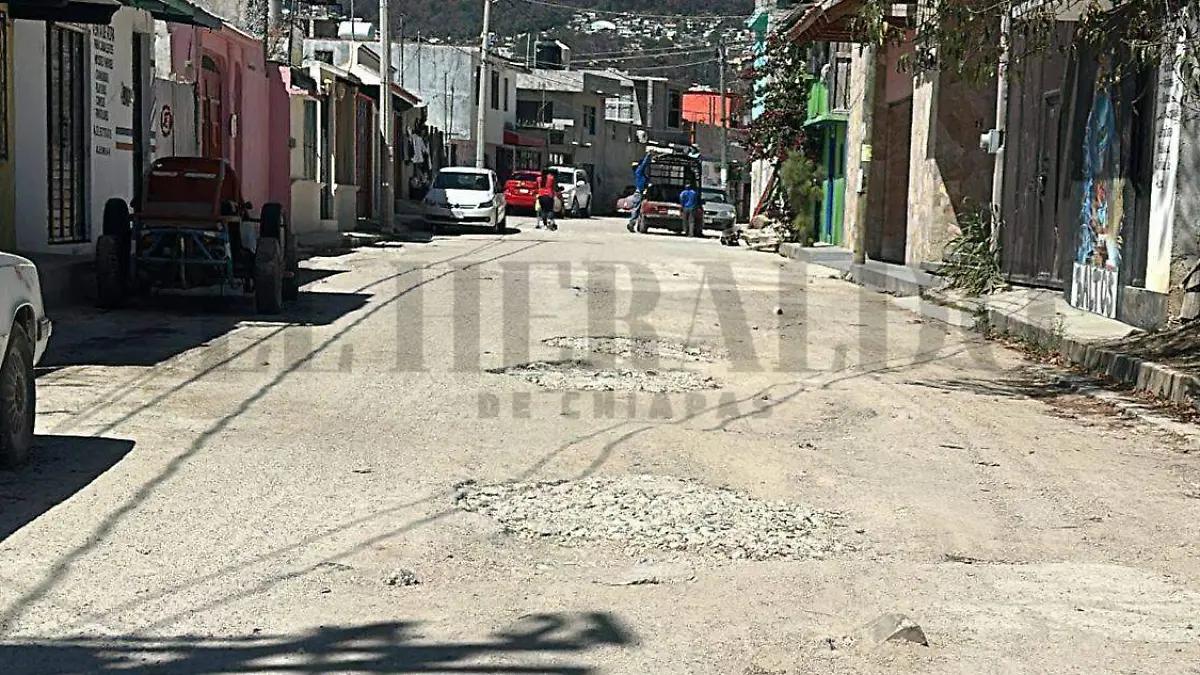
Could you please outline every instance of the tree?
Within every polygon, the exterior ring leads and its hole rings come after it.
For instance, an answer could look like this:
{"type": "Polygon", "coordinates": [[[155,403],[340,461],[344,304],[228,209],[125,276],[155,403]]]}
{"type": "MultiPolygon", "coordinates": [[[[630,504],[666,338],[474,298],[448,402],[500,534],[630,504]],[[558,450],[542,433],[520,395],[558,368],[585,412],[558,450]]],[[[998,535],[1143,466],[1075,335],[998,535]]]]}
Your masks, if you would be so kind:
{"type": "MultiPolygon", "coordinates": [[[[1015,0],[921,0],[911,30],[890,24],[887,17],[891,0],[866,0],[854,25],[864,39],[879,44],[912,42],[915,54],[926,55],[926,59],[906,59],[908,67],[931,67],[979,83],[995,78],[1002,53],[999,31],[1002,17],[1020,5],[1021,11],[1013,20],[1009,59],[1018,63],[1027,56],[1051,50],[1071,50],[1083,48],[1101,52],[1120,51],[1123,66],[1109,73],[1116,80],[1133,71],[1175,62],[1193,89],[1197,85],[1200,24],[1197,19],[1200,0],[1047,0],[1043,3],[1022,3],[1015,0]],[[1074,22],[1063,36],[1064,24],[1056,18],[1070,15],[1074,22]],[[1181,44],[1189,47],[1174,61],[1181,44]]],[[[1009,75],[1020,76],[1015,69],[1009,75]]]]}
{"type": "Polygon", "coordinates": [[[807,72],[806,49],[780,36],[772,36],[768,42],[765,58],[742,74],[742,79],[747,80],[752,91],[757,90],[763,112],[750,123],[747,133],[748,153],[752,160],[782,161],[792,152],[805,150],[807,138],[804,128],[808,105],[808,89],[813,77],[807,72]]]}
{"type": "Polygon", "coordinates": [[[783,190],[791,221],[792,228],[798,239],[806,244],[815,233],[814,208],[822,195],[819,168],[815,162],[802,151],[792,151],[780,169],[780,173],[783,190]]]}

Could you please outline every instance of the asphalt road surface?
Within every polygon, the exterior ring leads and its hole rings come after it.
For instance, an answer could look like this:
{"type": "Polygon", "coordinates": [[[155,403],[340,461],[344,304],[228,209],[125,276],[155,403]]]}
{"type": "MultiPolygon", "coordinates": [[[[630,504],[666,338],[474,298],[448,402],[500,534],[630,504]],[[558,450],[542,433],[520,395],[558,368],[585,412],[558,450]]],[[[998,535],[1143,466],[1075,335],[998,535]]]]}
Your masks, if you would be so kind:
{"type": "Polygon", "coordinates": [[[21,472],[0,475],[0,673],[562,673],[753,675],[765,673],[1200,673],[1200,468],[1194,442],[1074,391],[1068,378],[983,338],[923,320],[819,267],[669,234],[633,235],[617,219],[563,220],[557,232],[536,231],[525,218],[506,236],[481,233],[332,252],[305,261],[305,292],[278,320],[261,320],[246,297],[157,297],[126,311],[62,313],[39,379],[37,460],[21,472]],[[886,613],[901,613],[921,626],[929,644],[872,640],[861,628],[886,613]]]}

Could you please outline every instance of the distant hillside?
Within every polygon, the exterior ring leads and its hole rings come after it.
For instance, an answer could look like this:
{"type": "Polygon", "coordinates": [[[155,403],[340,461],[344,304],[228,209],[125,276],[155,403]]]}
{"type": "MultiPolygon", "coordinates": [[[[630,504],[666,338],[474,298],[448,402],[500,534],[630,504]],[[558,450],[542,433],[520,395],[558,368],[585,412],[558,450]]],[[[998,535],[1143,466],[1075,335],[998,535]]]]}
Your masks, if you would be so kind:
{"type": "MultiPolygon", "coordinates": [[[[545,0],[548,4],[577,6],[576,12],[520,0],[502,0],[493,5],[492,15],[493,31],[501,35],[514,35],[531,31],[544,31],[567,25],[574,14],[591,10],[663,15],[708,16],[713,14],[747,16],[753,11],[754,0],[631,0],[545,0]]],[[[482,20],[483,0],[403,0],[392,4],[394,14],[403,14],[406,33],[461,39],[479,36],[482,20]]],[[[377,19],[378,3],[371,0],[355,0],[354,9],[362,18],[372,21],[377,19]]],[[[350,10],[350,0],[341,0],[344,10],[350,10]]],[[[604,16],[609,20],[620,22],[620,16],[604,16]]],[[[398,25],[399,17],[393,22],[398,25]]]]}
{"type": "MultiPolygon", "coordinates": [[[[508,47],[517,59],[528,52],[526,42],[516,36],[543,33],[572,47],[576,67],[615,67],[638,73],[675,76],[700,84],[716,86],[719,72],[714,60],[717,38],[724,38],[734,56],[748,38],[741,16],[750,16],[755,0],[529,0],[501,0],[492,7],[492,30],[497,36],[497,47],[508,47]],[[729,18],[719,22],[704,18],[716,14],[729,18]],[[569,5],[576,9],[563,9],[547,5],[569,5]],[[625,17],[604,12],[630,12],[625,17]]],[[[461,42],[477,40],[482,20],[482,0],[393,0],[392,30],[410,39],[416,36],[461,42]]],[[[355,0],[354,12],[367,21],[378,22],[378,3],[371,0],[355,0]]],[[[344,10],[350,11],[350,0],[341,0],[344,10]]]]}

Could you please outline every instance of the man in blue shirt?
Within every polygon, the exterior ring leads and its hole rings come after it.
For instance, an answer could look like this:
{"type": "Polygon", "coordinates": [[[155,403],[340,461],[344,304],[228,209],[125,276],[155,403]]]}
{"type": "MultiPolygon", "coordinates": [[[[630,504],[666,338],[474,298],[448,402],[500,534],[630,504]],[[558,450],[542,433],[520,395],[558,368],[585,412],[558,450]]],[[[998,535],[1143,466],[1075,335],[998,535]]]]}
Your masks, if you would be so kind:
{"type": "Polygon", "coordinates": [[[698,192],[693,184],[689,183],[681,193],[679,198],[682,209],[683,229],[684,236],[697,237],[702,235],[703,230],[702,211],[698,192]]]}
{"type": "Polygon", "coordinates": [[[631,214],[627,229],[632,232],[635,228],[640,214],[645,191],[648,185],[648,171],[651,155],[647,151],[644,157],[634,170],[635,187],[635,191],[632,197],[631,214]]]}

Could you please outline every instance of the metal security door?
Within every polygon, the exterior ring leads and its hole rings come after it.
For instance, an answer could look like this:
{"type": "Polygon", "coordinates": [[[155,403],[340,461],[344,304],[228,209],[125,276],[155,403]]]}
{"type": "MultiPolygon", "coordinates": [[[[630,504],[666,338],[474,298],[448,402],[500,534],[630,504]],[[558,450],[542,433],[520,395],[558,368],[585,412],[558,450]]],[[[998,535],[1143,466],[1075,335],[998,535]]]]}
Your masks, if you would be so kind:
{"type": "Polygon", "coordinates": [[[356,123],[356,181],[358,186],[357,201],[357,215],[361,218],[371,217],[373,201],[373,141],[376,137],[372,104],[371,100],[360,96],[357,100],[356,123]]]}
{"type": "Polygon", "coordinates": [[[47,27],[47,69],[48,243],[55,244],[86,242],[90,239],[87,227],[86,206],[87,167],[90,135],[86,124],[87,102],[85,86],[88,80],[85,65],[85,35],[80,31],[57,25],[47,27]]]}

